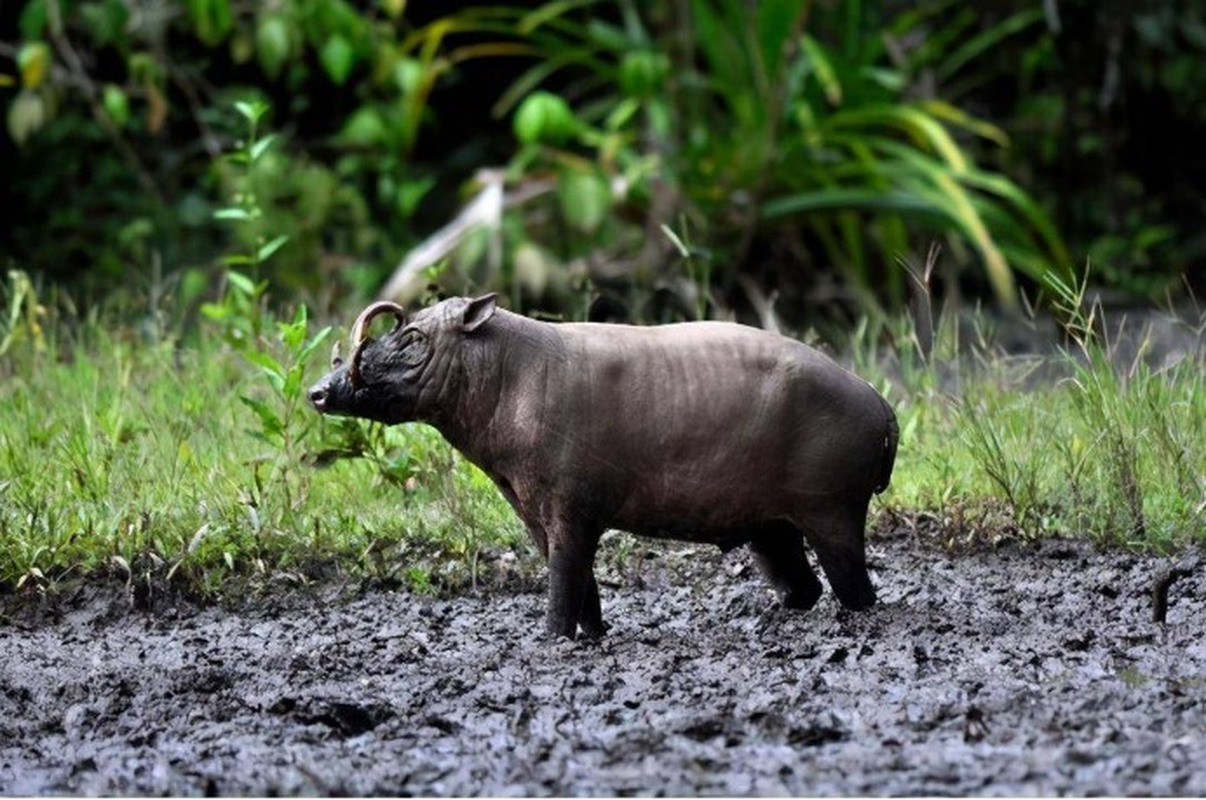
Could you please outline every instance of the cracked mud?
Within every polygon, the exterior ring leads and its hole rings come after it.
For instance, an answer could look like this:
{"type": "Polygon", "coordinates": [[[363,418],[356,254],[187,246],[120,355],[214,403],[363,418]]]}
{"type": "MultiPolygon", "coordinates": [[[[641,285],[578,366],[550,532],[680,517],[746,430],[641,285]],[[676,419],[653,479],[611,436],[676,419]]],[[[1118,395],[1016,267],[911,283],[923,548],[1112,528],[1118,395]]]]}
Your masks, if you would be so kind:
{"type": "Polygon", "coordinates": [[[871,564],[882,602],[867,613],[842,612],[829,592],[810,613],[781,611],[743,552],[636,542],[641,558],[600,573],[610,634],[599,644],[548,641],[542,636],[543,584],[438,599],[385,591],[314,590],[280,594],[236,608],[200,607],[162,597],[150,611],[134,611],[121,589],[83,588],[52,598],[0,597],[0,794],[723,794],[1206,794],[1206,572],[1197,553],[1166,558],[1097,551],[1089,545],[1058,541],[952,556],[905,535],[871,540],[871,564]]]}

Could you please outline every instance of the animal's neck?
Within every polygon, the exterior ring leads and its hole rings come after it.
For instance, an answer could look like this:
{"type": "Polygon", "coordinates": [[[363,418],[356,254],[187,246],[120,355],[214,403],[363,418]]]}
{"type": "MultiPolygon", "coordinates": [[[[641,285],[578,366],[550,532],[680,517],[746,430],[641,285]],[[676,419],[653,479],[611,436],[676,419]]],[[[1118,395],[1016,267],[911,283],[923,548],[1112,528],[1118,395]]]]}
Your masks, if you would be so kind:
{"type": "Polygon", "coordinates": [[[493,417],[499,404],[503,383],[503,365],[496,356],[497,348],[487,341],[479,341],[466,345],[459,354],[459,363],[454,366],[458,374],[445,390],[455,385],[455,397],[444,397],[438,415],[430,421],[452,445],[479,466],[490,457],[494,435],[493,417]]]}
{"type": "Polygon", "coordinates": [[[451,413],[434,423],[448,441],[476,464],[489,472],[491,466],[503,463],[528,447],[531,415],[539,416],[548,399],[543,392],[551,358],[563,356],[560,340],[550,325],[530,320],[500,310],[481,335],[466,343],[459,368],[462,379],[456,403],[450,404],[451,413]]]}

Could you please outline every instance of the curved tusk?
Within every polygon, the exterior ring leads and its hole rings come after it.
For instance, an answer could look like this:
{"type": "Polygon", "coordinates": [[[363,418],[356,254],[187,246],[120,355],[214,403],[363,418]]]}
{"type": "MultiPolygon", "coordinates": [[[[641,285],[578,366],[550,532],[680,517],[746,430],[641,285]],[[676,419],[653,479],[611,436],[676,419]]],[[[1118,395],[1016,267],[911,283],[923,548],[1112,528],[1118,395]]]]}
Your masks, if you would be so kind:
{"type": "Polygon", "coordinates": [[[361,356],[364,344],[368,341],[368,333],[369,327],[374,319],[383,314],[388,313],[394,316],[396,321],[393,331],[405,324],[405,310],[397,304],[390,301],[378,301],[365,308],[358,317],[353,326],[351,336],[354,348],[348,370],[348,379],[352,386],[356,387],[359,383],[360,373],[359,369],[361,356]]]}
{"type": "Polygon", "coordinates": [[[353,388],[358,388],[360,381],[360,373],[359,369],[361,356],[364,344],[367,342],[367,339],[357,344],[354,348],[348,368],[348,380],[353,388]]]}
{"type": "Polygon", "coordinates": [[[341,347],[340,342],[337,338],[332,347],[330,364],[332,370],[337,369],[343,362],[340,351],[341,347]]]}
{"type": "Polygon", "coordinates": [[[397,321],[395,329],[405,323],[405,310],[397,304],[390,301],[379,301],[370,305],[363,310],[354,323],[351,335],[352,342],[357,345],[364,341],[367,337],[369,326],[374,319],[384,313],[391,313],[397,321]]]}

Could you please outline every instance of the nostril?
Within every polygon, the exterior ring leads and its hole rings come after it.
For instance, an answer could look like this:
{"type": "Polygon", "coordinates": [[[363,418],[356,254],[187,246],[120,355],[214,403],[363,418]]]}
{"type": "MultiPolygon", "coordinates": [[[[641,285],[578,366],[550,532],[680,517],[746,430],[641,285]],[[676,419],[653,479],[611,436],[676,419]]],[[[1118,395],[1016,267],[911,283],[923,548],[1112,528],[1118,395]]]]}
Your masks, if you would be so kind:
{"type": "Polygon", "coordinates": [[[309,391],[309,398],[312,403],[317,409],[322,410],[327,398],[327,391],[325,387],[315,387],[309,391]]]}

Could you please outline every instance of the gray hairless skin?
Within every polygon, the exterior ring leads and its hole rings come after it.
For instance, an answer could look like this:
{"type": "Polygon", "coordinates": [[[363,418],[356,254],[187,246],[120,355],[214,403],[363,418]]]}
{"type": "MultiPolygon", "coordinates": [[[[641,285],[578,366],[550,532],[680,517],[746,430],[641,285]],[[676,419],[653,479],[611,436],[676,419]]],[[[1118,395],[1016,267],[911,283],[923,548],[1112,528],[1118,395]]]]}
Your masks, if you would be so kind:
{"type": "Polygon", "coordinates": [[[605,631],[593,565],[598,540],[607,527],[643,535],[714,543],[724,549],[749,544],[761,569],[789,608],[810,609],[823,591],[803,548],[806,539],[841,604],[863,610],[876,600],[865,562],[864,529],[869,498],[889,485],[899,433],[892,408],[871,386],[814,349],[785,337],[732,323],[694,322],[653,327],[536,321],[497,308],[495,296],[447,299],[408,317],[400,306],[382,301],[365,308],[353,328],[354,351],[348,362],[333,357],[332,371],[309,390],[317,411],[393,423],[421,421],[435,426],[450,443],[488,474],[517,512],[550,569],[547,629],[556,635],[600,637],[605,631]],[[368,336],[371,321],[384,313],[396,319],[393,329],[379,339],[368,336]]]}

